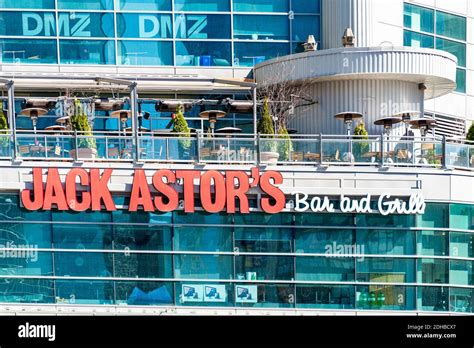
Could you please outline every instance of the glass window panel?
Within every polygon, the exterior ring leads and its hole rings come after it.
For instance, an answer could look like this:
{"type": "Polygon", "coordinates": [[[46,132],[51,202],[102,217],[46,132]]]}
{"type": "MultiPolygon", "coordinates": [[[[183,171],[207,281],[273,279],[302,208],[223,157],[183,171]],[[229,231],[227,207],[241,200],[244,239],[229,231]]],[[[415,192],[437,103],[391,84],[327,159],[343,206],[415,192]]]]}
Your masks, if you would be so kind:
{"type": "Polygon", "coordinates": [[[417,224],[419,227],[436,228],[447,228],[449,225],[448,220],[449,222],[449,205],[445,204],[436,204],[432,203],[426,205],[425,213],[422,215],[417,215],[417,220],[418,218],[417,224]]]}
{"type": "Polygon", "coordinates": [[[55,275],[60,276],[70,276],[93,277],[111,277],[113,274],[112,263],[113,255],[110,253],[82,252],[54,252],[55,268],[55,275]]]}
{"type": "Polygon", "coordinates": [[[55,0],[30,0],[24,1],[26,0],[0,0],[0,8],[12,8],[16,9],[18,8],[45,9],[54,9],[55,7],[55,0]]]}
{"type": "Polygon", "coordinates": [[[364,258],[362,259],[357,259],[356,270],[357,268],[357,281],[365,282],[392,283],[410,283],[415,282],[415,259],[403,259],[381,258],[364,258]]]}
{"type": "Polygon", "coordinates": [[[37,224],[31,223],[13,223],[11,220],[10,223],[2,223],[2,226],[0,230],[0,248],[6,248],[8,244],[17,246],[17,247],[21,246],[35,248],[51,248],[51,225],[46,223],[42,224],[42,223],[37,224]]]}
{"type": "Polygon", "coordinates": [[[352,230],[310,229],[296,229],[296,250],[298,253],[337,254],[337,247],[340,246],[344,248],[354,246],[354,234],[352,230]]]}
{"type": "Polygon", "coordinates": [[[271,307],[275,308],[294,307],[295,297],[293,285],[280,284],[276,285],[270,284],[235,284],[236,304],[237,307],[271,307]]]}
{"type": "Polygon", "coordinates": [[[181,283],[177,282],[175,285],[176,297],[175,301],[176,305],[183,306],[217,307],[234,306],[233,284],[223,283],[221,282],[217,283],[203,282],[205,283],[197,282],[185,282],[181,283]]]}
{"type": "Polygon", "coordinates": [[[392,214],[394,215],[383,216],[379,214],[360,214],[356,216],[356,224],[360,227],[364,226],[371,227],[397,227],[395,228],[414,227],[415,220],[414,215],[400,215],[392,214]]]}
{"type": "Polygon", "coordinates": [[[321,36],[320,33],[320,16],[305,16],[295,16],[294,20],[291,21],[292,27],[292,36],[293,34],[292,40],[299,42],[305,42],[309,35],[313,35],[318,42],[321,36]]]}
{"type": "Polygon", "coordinates": [[[457,82],[456,92],[462,93],[466,93],[466,70],[464,69],[460,69],[458,68],[456,72],[456,84],[457,82]]]}
{"type": "Polygon", "coordinates": [[[212,255],[174,255],[175,267],[175,278],[202,279],[232,279],[232,257],[228,256],[212,255]]]}
{"type": "Polygon", "coordinates": [[[450,256],[457,257],[465,257],[474,258],[474,233],[464,233],[450,232],[450,256]]]}
{"type": "Polygon", "coordinates": [[[29,247],[29,249],[20,251],[14,249],[10,250],[0,249],[0,275],[11,275],[20,276],[24,275],[33,276],[49,276],[53,275],[52,268],[52,256],[50,252],[38,252],[37,248],[33,247],[29,247]]]}
{"type": "Polygon", "coordinates": [[[111,217],[110,213],[104,211],[98,212],[88,210],[83,212],[61,211],[52,211],[52,216],[51,220],[55,222],[79,222],[84,223],[88,222],[102,224],[111,222],[111,217]]]}
{"type": "Polygon", "coordinates": [[[290,280],[294,279],[294,257],[278,256],[237,256],[235,259],[235,266],[236,278],[239,280],[290,280]]]}
{"type": "Polygon", "coordinates": [[[176,38],[183,39],[231,39],[231,21],[229,15],[219,15],[197,14],[180,14],[175,16],[175,26],[176,38]]]}
{"type": "Polygon", "coordinates": [[[121,305],[132,305],[136,306],[151,305],[174,305],[173,294],[173,283],[157,282],[146,282],[142,281],[130,282],[126,282],[115,282],[116,300],[116,304],[121,305]]]}
{"type": "Polygon", "coordinates": [[[373,254],[380,255],[384,254],[397,255],[415,255],[415,233],[411,231],[389,230],[356,230],[357,241],[356,244],[364,254],[373,254]]]}
{"type": "Polygon", "coordinates": [[[442,39],[437,37],[436,42],[436,48],[442,50],[446,51],[454,55],[458,58],[458,65],[462,67],[466,67],[466,46],[465,44],[449,40],[442,39]]]}
{"type": "Polygon", "coordinates": [[[161,226],[154,226],[114,225],[114,250],[121,250],[171,250],[171,227],[161,226]]]}
{"type": "Polygon", "coordinates": [[[52,225],[54,247],[61,249],[112,249],[112,229],[110,225],[97,225],[92,228],[88,225],[68,224],[59,224],[57,223],[52,225]]]}
{"type": "Polygon", "coordinates": [[[234,15],[234,38],[249,40],[289,40],[289,24],[287,16],[271,16],[249,15],[234,15]]]}
{"type": "Polygon", "coordinates": [[[416,301],[415,288],[411,287],[388,285],[371,285],[369,286],[357,286],[356,301],[357,307],[358,309],[381,310],[416,310],[415,303],[416,301]]]}
{"type": "Polygon", "coordinates": [[[150,254],[120,253],[116,253],[114,256],[114,262],[115,276],[126,278],[172,278],[172,260],[170,255],[158,254],[150,254]]]}
{"type": "Polygon", "coordinates": [[[320,0],[314,0],[310,1],[304,0],[291,0],[292,11],[296,13],[320,13],[320,10],[321,4],[320,0]]]}
{"type": "Polygon", "coordinates": [[[418,260],[418,281],[423,283],[442,284],[449,282],[449,261],[440,259],[424,259],[426,258],[418,260]]]}
{"type": "Polygon", "coordinates": [[[114,8],[113,0],[57,0],[58,9],[64,9],[85,10],[113,10],[114,8]]]}
{"type": "Polygon", "coordinates": [[[176,65],[181,66],[231,66],[231,46],[230,42],[214,42],[192,41],[176,41],[176,65]]]}
{"type": "Polygon", "coordinates": [[[114,41],[94,40],[60,40],[60,54],[61,64],[115,64],[115,48],[114,41]]]}
{"type": "Polygon", "coordinates": [[[450,288],[450,302],[449,300],[450,306],[450,311],[459,312],[470,313],[474,313],[474,290],[470,289],[460,288],[450,288]]]}
{"type": "Polygon", "coordinates": [[[56,40],[28,39],[0,39],[0,45],[1,59],[3,63],[28,64],[57,64],[57,47],[56,40]]]}
{"type": "Polygon", "coordinates": [[[430,33],[434,33],[434,10],[429,9],[405,3],[404,8],[404,26],[411,29],[430,33]]]}
{"type": "Polygon", "coordinates": [[[174,7],[174,11],[213,11],[226,12],[230,11],[230,7],[229,0],[175,0],[174,7]]]}
{"type": "Polygon", "coordinates": [[[436,256],[444,256],[448,255],[448,250],[449,236],[448,232],[442,231],[418,231],[417,246],[417,253],[421,255],[436,256]]]}
{"type": "Polygon", "coordinates": [[[311,281],[354,281],[354,258],[324,257],[296,257],[296,280],[311,281]]]}
{"type": "Polygon", "coordinates": [[[230,224],[232,221],[232,215],[228,214],[211,214],[204,212],[196,212],[192,214],[187,214],[181,211],[176,211],[172,213],[174,218],[174,223],[187,224],[201,224],[205,225],[220,224],[230,224]]]}
{"type": "Polygon", "coordinates": [[[227,228],[221,227],[217,228],[207,227],[182,227],[176,226],[174,229],[174,242],[175,250],[186,251],[186,250],[193,251],[232,251],[232,232],[231,228],[227,228]]]}
{"type": "Polygon", "coordinates": [[[340,286],[310,285],[296,285],[296,307],[301,308],[313,308],[336,309],[352,309],[355,305],[355,295],[354,286],[340,286]]]}
{"type": "Polygon", "coordinates": [[[17,279],[19,278],[9,279],[5,278],[0,280],[0,302],[5,303],[54,303],[54,289],[52,280],[44,279],[17,279]]]}
{"type": "Polygon", "coordinates": [[[417,302],[417,307],[419,310],[432,311],[449,311],[449,292],[448,287],[419,287],[417,293],[418,297],[417,302]]]}
{"type": "Polygon", "coordinates": [[[436,34],[460,40],[466,40],[466,29],[467,31],[466,18],[464,17],[458,16],[440,11],[436,11],[436,34]]]}
{"type": "Polygon", "coordinates": [[[259,252],[266,253],[293,252],[293,240],[291,230],[279,228],[261,228],[257,229],[249,228],[235,228],[235,248],[237,248],[239,252],[259,252]]]}
{"type": "Polygon", "coordinates": [[[449,283],[459,285],[474,285],[474,277],[473,266],[474,262],[470,261],[451,260],[450,267],[450,279],[449,283]]]}
{"type": "Polygon", "coordinates": [[[125,65],[146,66],[169,66],[173,65],[173,46],[172,42],[148,41],[138,41],[120,40],[118,46],[119,64],[125,65]]]}
{"type": "Polygon", "coordinates": [[[141,38],[145,39],[156,38],[173,38],[173,31],[172,16],[169,14],[154,14],[150,13],[146,14],[128,13],[117,14],[117,36],[125,38],[141,38]]]}
{"type": "Polygon", "coordinates": [[[98,13],[76,12],[60,12],[58,15],[58,21],[59,35],[65,37],[114,37],[114,16],[110,13],[98,13]]]}
{"type": "Polygon", "coordinates": [[[405,30],[404,33],[404,46],[422,48],[434,48],[434,38],[433,36],[417,33],[405,30]]]}
{"type": "Polygon", "coordinates": [[[171,0],[120,0],[119,9],[122,10],[128,10],[149,11],[171,11],[172,7],[171,0]]]}
{"type": "Polygon", "coordinates": [[[279,225],[292,225],[292,214],[285,213],[275,214],[264,214],[260,213],[244,214],[240,214],[236,213],[235,216],[235,225],[242,225],[246,226],[251,225],[264,225],[268,226],[279,225]]]}
{"type": "Polygon", "coordinates": [[[56,25],[55,14],[52,12],[41,12],[7,11],[0,11],[0,35],[5,36],[56,36],[56,25]]]}
{"type": "Polygon", "coordinates": [[[112,281],[87,281],[81,280],[58,280],[55,282],[56,286],[56,303],[59,304],[113,304],[114,300],[114,286],[112,281]]]}
{"type": "Polygon", "coordinates": [[[288,0],[233,0],[233,7],[234,11],[243,12],[288,12],[288,0]]]}
{"type": "Polygon", "coordinates": [[[457,229],[470,229],[474,230],[474,205],[454,204],[450,204],[450,228],[457,229]]]}
{"type": "Polygon", "coordinates": [[[234,65],[239,66],[253,67],[255,65],[269,59],[275,58],[280,56],[284,56],[289,54],[289,44],[285,43],[271,43],[253,42],[249,43],[239,42],[235,42],[234,45],[235,52],[234,53],[234,65]]]}

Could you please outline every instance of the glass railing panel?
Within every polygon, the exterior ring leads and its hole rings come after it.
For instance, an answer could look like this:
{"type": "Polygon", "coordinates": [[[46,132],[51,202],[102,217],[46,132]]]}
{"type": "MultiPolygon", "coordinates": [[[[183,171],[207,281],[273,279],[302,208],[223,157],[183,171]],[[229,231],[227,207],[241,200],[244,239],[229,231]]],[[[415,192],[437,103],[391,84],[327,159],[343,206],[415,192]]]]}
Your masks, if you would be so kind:
{"type": "Polygon", "coordinates": [[[351,140],[345,138],[335,139],[331,139],[323,138],[321,146],[322,150],[322,162],[325,163],[339,164],[350,163],[354,162],[354,159],[351,153],[351,140]]]}

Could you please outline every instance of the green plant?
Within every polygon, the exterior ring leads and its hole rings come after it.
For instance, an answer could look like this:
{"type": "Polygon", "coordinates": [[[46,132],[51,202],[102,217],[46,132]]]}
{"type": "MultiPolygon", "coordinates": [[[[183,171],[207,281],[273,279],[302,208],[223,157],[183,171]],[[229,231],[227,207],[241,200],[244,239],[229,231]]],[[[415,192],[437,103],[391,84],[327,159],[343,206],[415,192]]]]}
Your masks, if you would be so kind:
{"type": "Polygon", "coordinates": [[[263,105],[263,113],[261,118],[258,123],[257,128],[258,133],[262,134],[263,141],[261,141],[261,151],[268,152],[276,152],[277,148],[277,142],[274,140],[275,136],[274,134],[275,132],[271,115],[270,115],[268,99],[265,97],[263,105]]]}
{"type": "Polygon", "coordinates": [[[363,122],[359,122],[355,128],[354,132],[354,136],[356,136],[355,141],[353,148],[353,153],[356,160],[360,159],[362,155],[368,152],[370,148],[370,146],[368,142],[360,141],[363,140],[368,140],[368,133],[363,122]]]}
{"type": "Polygon", "coordinates": [[[286,127],[282,126],[279,131],[278,134],[278,152],[282,161],[288,161],[290,160],[290,156],[293,151],[293,144],[286,127]]]}
{"type": "Polygon", "coordinates": [[[470,127],[467,134],[466,139],[466,140],[470,141],[474,141],[474,122],[470,127]]]}
{"type": "Polygon", "coordinates": [[[77,142],[78,148],[87,148],[96,149],[96,141],[93,137],[92,128],[91,124],[90,124],[86,113],[83,109],[79,100],[75,99],[74,102],[74,115],[71,116],[70,119],[71,124],[74,130],[78,132],[80,136],[85,136],[88,138],[79,138],[77,142]]]}
{"type": "Polygon", "coordinates": [[[177,108],[175,116],[173,120],[173,133],[179,133],[178,137],[183,138],[189,138],[185,140],[179,140],[179,145],[183,151],[189,150],[191,143],[190,136],[191,138],[191,133],[187,122],[184,116],[183,107],[181,104],[177,108]]]}
{"type": "Polygon", "coordinates": [[[3,135],[8,133],[4,130],[7,130],[8,129],[8,125],[7,120],[3,111],[4,110],[0,110],[0,146],[4,148],[8,146],[9,142],[9,137],[7,136],[5,136],[3,135]]]}

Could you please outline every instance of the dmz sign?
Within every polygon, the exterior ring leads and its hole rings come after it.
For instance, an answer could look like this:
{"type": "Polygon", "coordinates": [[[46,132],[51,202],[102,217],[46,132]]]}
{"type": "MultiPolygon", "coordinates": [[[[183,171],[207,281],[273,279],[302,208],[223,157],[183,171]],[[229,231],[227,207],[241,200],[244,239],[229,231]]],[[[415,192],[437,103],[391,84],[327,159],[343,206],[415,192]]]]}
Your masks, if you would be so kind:
{"type": "MultiPolygon", "coordinates": [[[[151,212],[170,212],[180,209],[187,213],[194,213],[197,206],[210,213],[219,212],[250,214],[249,194],[254,189],[253,196],[258,198],[257,205],[267,214],[278,214],[290,206],[289,211],[303,212],[307,211],[333,213],[337,212],[334,204],[328,196],[309,198],[307,194],[299,192],[292,193],[293,198],[287,202],[286,196],[280,187],[283,183],[282,173],[275,171],[266,171],[261,173],[258,167],[253,167],[249,175],[246,171],[229,171],[223,172],[215,170],[202,171],[194,170],[157,170],[152,177],[147,178],[145,171],[140,169],[134,171],[128,208],[131,213],[140,210],[151,212]],[[260,194],[256,195],[256,188],[260,194]]],[[[21,202],[27,210],[49,210],[56,209],[62,211],[113,211],[118,210],[108,186],[114,170],[106,169],[102,172],[98,169],[90,169],[76,168],[69,170],[62,181],[57,168],[49,168],[44,182],[43,168],[33,168],[33,189],[24,189],[21,193],[21,202]]],[[[393,214],[406,215],[424,214],[426,205],[422,195],[416,192],[406,199],[394,198],[386,194],[379,195],[377,210],[371,207],[371,195],[358,199],[341,196],[339,203],[339,210],[344,213],[378,213],[385,216],[393,214]]]]}
{"type": "MultiPolygon", "coordinates": [[[[70,37],[114,37],[114,26],[113,14],[105,13],[61,12],[58,15],[58,26],[59,36],[70,37]]],[[[119,21],[123,21],[122,25],[118,25],[119,36],[130,38],[173,38],[173,32],[172,16],[168,14],[140,14],[128,13],[117,17],[119,21]]],[[[22,23],[22,36],[56,36],[56,21],[55,14],[51,12],[38,13],[34,12],[24,12],[21,19],[22,23]]],[[[174,21],[176,38],[207,39],[208,15],[181,14],[176,16],[174,21]]]]}

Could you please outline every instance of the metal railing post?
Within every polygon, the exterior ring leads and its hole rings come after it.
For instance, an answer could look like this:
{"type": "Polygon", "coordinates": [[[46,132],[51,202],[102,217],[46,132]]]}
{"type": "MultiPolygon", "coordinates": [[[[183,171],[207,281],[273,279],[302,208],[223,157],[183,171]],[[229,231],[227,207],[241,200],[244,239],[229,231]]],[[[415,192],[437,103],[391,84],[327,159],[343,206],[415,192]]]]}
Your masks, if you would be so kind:
{"type": "Polygon", "coordinates": [[[447,142],[446,137],[447,136],[443,135],[442,140],[442,154],[441,165],[443,169],[446,169],[447,167],[447,160],[446,162],[447,156],[447,142]]]}
{"type": "Polygon", "coordinates": [[[196,154],[197,159],[197,163],[201,163],[201,147],[200,149],[201,143],[201,132],[198,130],[197,129],[196,136],[197,140],[196,149],[197,153],[196,154]]]}
{"type": "Polygon", "coordinates": [[[166,137],[166,161],[169,161],[169,139],[170,138],[166,137]]]}
{"type": "Polygon", "coordinates": [[[12,133],[13,151],[13,160],[17,160],[17,143],[16,122],[15,99],[14,84],[14,80],[10,80],[6,85],[8,89],[8,112],[10,124],[10,128],[12,133]]]}
{"type": "Polygon", "coordinates": [[[320,159],[320,163],[322,166],[323,162],[323,137],[322,133],[319,133],[319,142],[320,150],[319,148],[320,159]]]}
{"type": "Polygon", "coordinates": [[[75,159],[73,160],[78,161],[78,151],[79,151],[78,147],[77,130],[74,130],[74,150],[75,148],[74,155],[75,153],[74,158],[75,159]]]}
{"type": "Polygon", "coordinates": [[[261,146],[260,142],[261,138],[261,135],[262,134],[258,133],[256,138],[257,142],[256,140],[257,159],[257,165],[260,165],[261,163],[261,146]]]}
{"type": "Polygon", "coordinates": [[[381,161],[381,166],[384,166],[384,148],[385,144],[384,139],[384,135],[382,132],[381,136],[380,145],[381,161]]]}
{"type": "Polygon", "coordinates": [[[137,104],[138,95],[137,94],[137,83],[130,83],[130,106],[132,117],[133,140],[132,143],[134,145],[135,153],[135,161],[140,161],[140,153],[139,134],[139,130],[137,104]]]}

